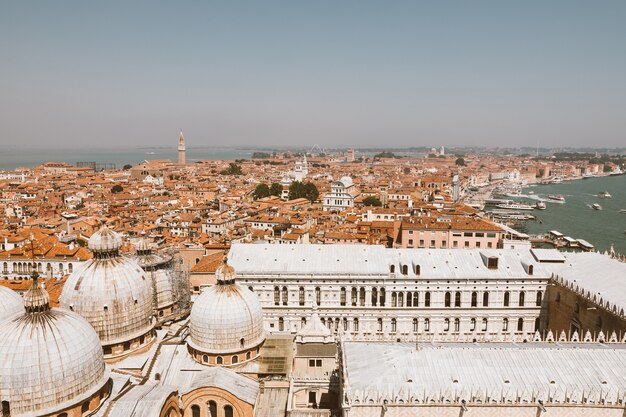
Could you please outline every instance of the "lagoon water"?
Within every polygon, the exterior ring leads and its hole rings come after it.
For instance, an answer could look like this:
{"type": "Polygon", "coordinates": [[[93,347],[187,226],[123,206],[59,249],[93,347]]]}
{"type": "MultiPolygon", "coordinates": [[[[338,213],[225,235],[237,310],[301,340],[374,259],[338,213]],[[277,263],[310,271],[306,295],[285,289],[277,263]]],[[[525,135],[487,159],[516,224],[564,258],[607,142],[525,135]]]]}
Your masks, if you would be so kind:
{"type": "Polygon", "coordinates": [[[626,213],[620,213],[620,209],[626,209],[626,175],[566,181],[560,184],[536,185],[524,188],[522,192],[526,201],[533,202],[540,200],[545,201],[547,206],[546,210],[534,210],[533,213],[538,219],[525,222],[522,228],[525,232],[532,234],[539,234],[552,230],[556,230],[572,238],[583,239],[591,243],[600,251],[609,250],[612,243],[617,253],[626,254],[626,213]],[[549,200],[547,196],[552,194],[559,194],[565,197],[565,204],[549,200]],[[601,198],[598,193],[608,191],[613,198],[601,198]],[[594,203],[602,205],[602,210],[595,210],[591,208],[594,203]]]}
{"type": "MultiPolygon", "coordinates": [[[[0,170],[13,170],[19,167],[32,167],[47,162],[63,162],[74,165],[78,162],[86,162],[91,161],[99,163],[114,163],[118,169],[127,164],[133,165],[146,160],[167,159],[177,161],[177,150],[173,148],[70,148],[66,149],[60,148],[49,149],[41,148],[10,148],[0,149],[0,170]]],[[[186,154],[188,163],[200,160],[218,160],[249,159],[255,150],[249,149],[241,149],[221,147],[204,147],[200,148],[188,148],[186,154]]]]}

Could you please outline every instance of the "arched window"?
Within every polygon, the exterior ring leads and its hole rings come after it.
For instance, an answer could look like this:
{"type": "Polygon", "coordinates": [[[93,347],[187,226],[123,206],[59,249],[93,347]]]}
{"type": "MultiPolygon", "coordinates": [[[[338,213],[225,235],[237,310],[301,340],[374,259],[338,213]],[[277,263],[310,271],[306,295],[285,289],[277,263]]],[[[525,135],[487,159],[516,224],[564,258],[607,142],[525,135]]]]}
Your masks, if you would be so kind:
{"type": "Polygon", "coordinates": [[[11,412],[10,409],[10,405],[9,401],[2,401],[1,406],[2,404],[2,417],[10,417],[11,412]]]}
{"type": "Polygon", "coordinates": [[[202,356],[202,359],[203,363],[208,363],[209,359],[208,354],[207,356],[206,354],[202,356]]]}
{"type": "Polygon", "coordinates": [[[391,321],[391,331],[392,333],[396,333],[397,327],[397,320],[394,318],[392,318],[391,321]]]}
{"type": "Polygon", "coordinates": [[[508,307],[510,302],[510,295],[509,291],[506,291],[504,294],[504,307],[508,307]]]}
{"type": "Polygon", "coordinates": [[[359,291],[359,302],[360,306],[365,306],[365,288],[363,287],[361,287],[359,291]]]}
{"type": "Polygon", "coordinates": [[[431,301],[431,296],[430,292],[426,292],[425,294],[425,298],[424,303],[425,307],[430,307],[431,301]]]}
{"type": "Polygon", "coordinates": [[[382,318],[378,318],[377,321],[377,330],[378,332],[382,332],[383,330],[383,322],[382,318]]]}
{"type": "Polygon", "coordinates": [[[408,275],[408,267],[407,265],[403,265],[402,268],[402,274],[404,275],[408,275]]]}
{"type": "Polygon", "coordinates": [[[305,291],[304,287],[299,287],[299,304],[300,306],[304,306],[305,304],[305,291]]]}
{"type": "Polygon", "coordinates": [[[357,289],[356,287],[352,287],[351,292],[351,302],[352,306],[356,306],[357,304],[357,289]]]}
{"type": "Polygon", "coordinates": [[[200,408],[199,406],[194,404],[191,408],[192,416],[193,417],[200,417],[200,408]]]}
{"type": "Polygon", "coordinates": [[[392,292],[391,297],[391,306],[393,307],[397,307],[397,296],[396,292],[392,292]]]}
{"type": "Polygon", "coordinates": [[[542,304],[542,291],[537,291],[536,296],[536,306],[541,306],[542,304]]]}
{"type": "Polygon", "coordinates": [[[250,360],[251,358],[251,352],[249,351],[247,352],[246,353],[246,360],[250,360]]]}
{"type": "Polygon", "coordinates": [[[415,318],[412,320],[413,328],[413,332],[416,333],[418,332],[418,320],[419,319],[415,318]]]}
{"type": "Polygon", "coordinates": [[[445,318],[444,321],[444,331],[446,331],[446,332],[450,330],[450,320],[449,318],[445,318]]]}
{"type": "Polygon", "coordinates": [[[353,332],[358,332],[359,330],[359,322],[358,318],[354,318],[353,321],[353,332]]]}
{"type": "Polygon", "coordinates": [[[279,287],[274,287],[274,305],[278,306],[279,304],[280,306],[280,291],[279,287]]]}
{"type": "Polygon", "coordinates": [[[238,362],[238,355],[233,355],[231,359],[231,364],[237,364],[238,362]]]}
{"type": "Polygon", "coordinates": [[[471,307],[477,307],[477,292],[472,292],[471,299],[471,307]]]}
{"type": "Polygon", "coordinates": [[[398,307],[403,307],[404,305],[404,294],[403,292],[399,292],[398,295],[398,307]]]}
{"type": "Polygon", "coordinates": [[[216,359],[216,364],[220,365],[223,364],[223,358],[220,356],[219,355],[216,359]]]}
{"type": "Polygon", "coordinates": [[[282,303],[285,307],[288,303],[288,291],[286,286],[285,285],[282,289],[282,303]]]}
{"type": "Polygon", "coordinates": [[[225,405],[224,408],[224,417],[233,417],[233,410],[232,406],[228,405],[225,405]]]}
{"type": "Polygon", "coordinates": [[[483,329],[481,330],[486,331],[487,331],[488,325],[488,320],[487,318],[483,318],[482,322],[483,324],[483,329]]]}
{"type": "Polygon", "coordinates": [[[346,289],[345,287],[341,287],[340,292],[340,304],[341,306],[345,306],[346,304],[346,289]]]}
{"type": "Polygon", "coordinates": [[[416,292],[413,292],[413,305],[414,307],[418,307],[419,305],[419,294],[416,290],[416,292]]]}
{"type": "Polygon", "coordinates": [[[454,330],[455,332],[459,332],[460,330],[460,320],[459,318],[455,318],[454,321],[454,330]]]}
{"type": "Polygon", "coordinates": [[[71,263],[68,264],[68,269],[69,273],[72,273],[73,271],[73,264],[71,263]]]}
{"type": "Polygon", "coordinates": [[[425,318],[424,321],[424,331],[429,332],[430,330],[430,320],[429,318],[425,318]]]}
{"type": "Polygon", "coordinates": [[[83,403],[82,402],[81,409],[81,413],[83,414],[89,411],[89,402],[87,401],[83,403]]]}
{"type": "Polygon", "coordinates": [[[281,316],[278,321],[278,330],[280,331],[284,331],[284,320],[281,316]]]}
{"type": "Polygon", "coordinates": [[[381,288],[380,291],[380,306],[383,307],[385,306],[386,298],[386,293],[385,288],[381,288]]]}
{"type": "Polygon", "coordinates": [[[535,329],[533,330],[538,331],[540,330],[540,319],[538,316],[535,320],[535,329]]]}
{"type": "Polygon", "coordinates": [[[522,307],[524,306],[525,302],[525,292],[523,291],[522,290],[519,294],[519,306],[522,307]]]}
{"type": "Polygon", "coordinates": [[[208,404],[209,408],[209,417],[218,417],[217,412],[217,404],[215,401],[211,400],[208,404]]]}
{"type": "Polygon", "coordinates": [[[524,322],[523,318],[519,318],[518,320],[517,327],[517,331],[519,332],[523,332],[524,322]]]}
{"type": "Polygon", "coordinates": [[[315,290],[316,301],[316,305],[319,306],[321,305],[321,291],[320,287],[316,287],[315,290]]]}
{"type": "Polygon", "coordinates": [[[470,331],[475,331],[476,329],[476,320],[475,318],[471,318],[470,323],[470,331]]]}
{"type": "Polygon", "coordinates": [[[458,290],[455,294],[455,307],[460,307],[461,305],[461,292],[458,292],[458,290]]]}
{"type": "Polygon", "coordinates": [[[502,331],[508,331],[508,318],[504,318],[503,320],[502,331]]]}
{"type": "Polygon", "coordinates": [[[378,296],[378,291],[376,287],[374,287],[373,289],[372,287],[371,298],[371,305],[373,306],[377,306],[378,296]]]}
{"type": "Polygon", "coordinates": [[[395,265],[390,265],[390,273],[395,273],[395,265]]]}
{"type": "Polygon", "coordinates": [[[445,294],[445,298],[444,305],[446,307],[450,307],[451,305],[451,294],[450,292],[446,292],[445,294]]]}
{"type": "Polygon", "coordinates": [[[348,329],[348,322],[347,318],[344,317],[342,320],[343,328],[344,331],[347,331],[348,329]]]}
{"type": "Polygon", "coordinates": [[[407,294],[406,305],[408,307],[412,307],[412,292],[408,292],[407,294]]]}

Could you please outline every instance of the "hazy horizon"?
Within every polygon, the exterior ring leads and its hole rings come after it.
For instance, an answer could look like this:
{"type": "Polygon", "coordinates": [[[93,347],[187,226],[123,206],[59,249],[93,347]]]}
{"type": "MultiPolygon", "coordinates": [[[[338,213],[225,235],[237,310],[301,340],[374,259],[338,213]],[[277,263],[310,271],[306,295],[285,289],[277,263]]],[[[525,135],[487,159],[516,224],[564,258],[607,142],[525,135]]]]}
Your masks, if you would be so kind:
{"type": "Polygon", "coordinates": [[[88,3],[69,2],[4,2],[0,8],[0,146],[48,147],[174,147],[181,128],[190,147],[259,147],[394,148],[445,145],[455,147],[575,147],[618,148],[626,144],[626,24],[626,1],[486,2],[321,2],[135,3],[88,3]]]}

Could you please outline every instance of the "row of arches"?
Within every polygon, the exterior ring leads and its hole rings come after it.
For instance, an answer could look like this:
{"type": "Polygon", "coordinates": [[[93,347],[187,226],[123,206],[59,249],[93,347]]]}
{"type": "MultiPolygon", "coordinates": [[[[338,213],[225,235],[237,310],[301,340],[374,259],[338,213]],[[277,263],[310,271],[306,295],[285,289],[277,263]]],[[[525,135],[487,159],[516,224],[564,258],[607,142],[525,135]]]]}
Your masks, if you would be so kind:
{"type": "MultiPolygon", "coordinates": [[[[234,410],[232,406],[228,404],[224,406],[220,409],[215,401],[211,400],[207,404],[208,417],[234,417],[234,410]]],[[[191,417],[201,417],[201,406],[195,404],[190,407],[191,413],[191,417]]]]}
{"type": "MultiPolygon", "coordinates": [[[[35,263],[29,262],[13,262],[11,265],[11,271],[9,272],[9,262],[3,262],[3,267],[2,269],[4,274],[10,274],[8,273],[19,274],[29,274],[36,268],[37,272],[43,273],[43,263],[39,262],[35,263]]],[[[46,263],[46,273],[51,274],[53,271],[53,267],[52,263],[46,263]]],[[[64,272],[65,268],[63,263],[58,263],[58,267],[57,269],[60,273],[64,272]]],[[[67,272],[72,274],[73,270],[73,264],[68,262],[67,267],[67,272]]]]}

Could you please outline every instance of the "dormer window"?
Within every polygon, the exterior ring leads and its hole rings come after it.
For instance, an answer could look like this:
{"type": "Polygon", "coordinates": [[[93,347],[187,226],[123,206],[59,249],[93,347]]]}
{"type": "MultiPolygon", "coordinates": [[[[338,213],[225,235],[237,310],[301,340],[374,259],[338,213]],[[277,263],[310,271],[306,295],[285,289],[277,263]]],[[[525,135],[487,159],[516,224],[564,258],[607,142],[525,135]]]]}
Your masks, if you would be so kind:
{"type": "Polygon", "coordinates": [[[488,269],[498,269],[498,258],[496,257],[489,257],[488,260],[488,269]]]}
{"type": "Polygon", "coordinates": [[[421,268],[420,265],[415,265],[414,270],[415,268],[415,275],[419,276],[421,272],[421,268]]]}
{"type": "Polygon", "coordinates": [[[395,273],[395,265],[390,265],[390,273],[395,273]]]}

